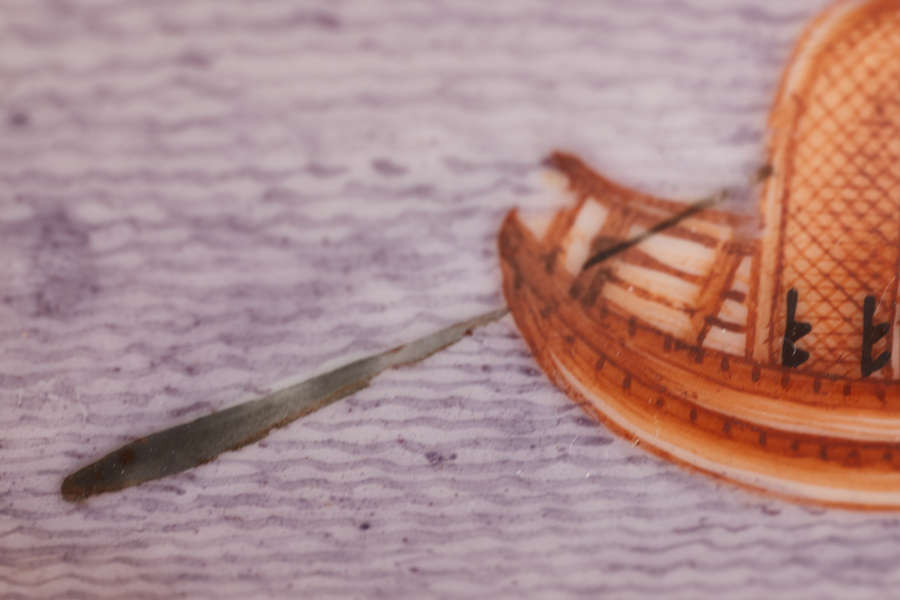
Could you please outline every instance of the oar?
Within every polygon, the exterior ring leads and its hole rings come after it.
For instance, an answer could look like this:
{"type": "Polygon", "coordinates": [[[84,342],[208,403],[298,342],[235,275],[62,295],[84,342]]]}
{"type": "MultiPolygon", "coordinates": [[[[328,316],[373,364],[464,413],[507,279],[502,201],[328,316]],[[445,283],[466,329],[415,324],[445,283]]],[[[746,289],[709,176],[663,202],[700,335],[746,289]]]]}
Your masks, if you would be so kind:
{"type": "MultiPolygon", "coordinates": [[[[181,472],[213,460],[223,452],[237,449],[264,438],[270,431],[314,412],[368,386],[372,379],[385,370],[416,363],[455,343],[478,327],[497,320],[507,314],[508,308],[501,308],[461,322],[399,347],[364,358],[261,397],[132,441],[65,478],[61,487],[62,497],[69,501],[80,501],[92,495],[119,490],[181,472]]],[[[586,261],[585,268],[606,260],[619,253],[705,209],[723,201],[728,195],[723,192],[686,206],[684,210],[638,235],[601,252],[586,261]]]]}

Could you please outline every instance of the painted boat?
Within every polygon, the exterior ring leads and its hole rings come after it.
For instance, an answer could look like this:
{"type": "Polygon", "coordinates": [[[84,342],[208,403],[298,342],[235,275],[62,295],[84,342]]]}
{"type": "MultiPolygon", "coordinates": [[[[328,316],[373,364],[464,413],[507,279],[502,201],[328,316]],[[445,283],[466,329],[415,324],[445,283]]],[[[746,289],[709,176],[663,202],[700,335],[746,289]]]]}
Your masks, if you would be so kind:
{"type": "Polygon", "coordinates": [[[839,2],[819,17],[802,36],[785,72],[770,118],[767,156],[770,174],[758,187],[759,217],[714,210],[700,212],[597,265],[590,258],[684,210],[684,205],[623,187],[595,172],[575,156],[556,152],[546,163],[562,177],[565,206],[550,218],[526,217],[512,210],[498,234],[505,294],[516,323],[541,366],[556,384],[607,426],[658,455],[739,484],[800,500],[852,507],[900,509],[900,326],[896,309],[900,274],[900,1],[839,2]]]}

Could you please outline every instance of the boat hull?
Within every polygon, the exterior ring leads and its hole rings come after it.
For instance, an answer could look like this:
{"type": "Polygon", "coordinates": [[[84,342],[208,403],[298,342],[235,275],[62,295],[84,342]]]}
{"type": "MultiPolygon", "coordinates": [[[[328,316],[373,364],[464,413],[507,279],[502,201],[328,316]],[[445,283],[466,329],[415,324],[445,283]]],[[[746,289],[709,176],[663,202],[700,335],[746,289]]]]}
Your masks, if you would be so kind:
{"type": "Polygon", "coordinates": [[[664,335],[604,302],[587,305],[571,296],[576,277],[546,260],[552,249],[536,238],[514,210],[504,221],[499,238],[504,292],[515,321],[533,354],[550,379],[593,416],[624,437],[662,457],[743,486],[802,501],[857,508],[900,509],[900,439],[893,424],[899,416],[891,385],[867,381],[866,398],[856,406],[846,401],[861,382],[829,378],[825,387],[821,378],[756,364],[750,360],[670,340],[664,335]],[[776,405],[792,408],[791,418],[773,419],[767,408],[776,405]],[[793,389],[793,394],[775,393],[774,387],[793,389]],[[755,412],[746,408],[755,401],[763,404],[755,412]],[[843,393],[851,385],[849,397],[843,393]]]}

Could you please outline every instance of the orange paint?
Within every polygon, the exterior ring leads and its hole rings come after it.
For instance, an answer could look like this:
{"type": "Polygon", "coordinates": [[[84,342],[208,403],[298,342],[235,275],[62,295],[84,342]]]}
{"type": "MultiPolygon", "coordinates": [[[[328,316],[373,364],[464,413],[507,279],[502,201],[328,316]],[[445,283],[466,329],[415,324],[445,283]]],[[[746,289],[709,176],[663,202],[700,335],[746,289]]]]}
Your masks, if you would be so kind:
{"type": "Polygon", "coordinates": [[[635,235],[683,209],[682,205],[624,188],[595,173],[574,156],[557,153],[547,163],[566,177],[572,205],[556,214],[547,233],[538,233],[514,210],[504,222],[499,238],[506,297],[517,324],[540,364],[557,385],[613,429],[665,457],[740,484],[807,501],[857,507],[900,508],[900,337],[897,310],[900,246],[900,1],[839,2],[815,21],[801,39],[784,76],[771,116],[768,161],[773,170],[759,190],[763,232],[758,240],[743,237],[748,217],[715,210],[704,211],[599,264],[580,269],[597,251],[635,235]]]}

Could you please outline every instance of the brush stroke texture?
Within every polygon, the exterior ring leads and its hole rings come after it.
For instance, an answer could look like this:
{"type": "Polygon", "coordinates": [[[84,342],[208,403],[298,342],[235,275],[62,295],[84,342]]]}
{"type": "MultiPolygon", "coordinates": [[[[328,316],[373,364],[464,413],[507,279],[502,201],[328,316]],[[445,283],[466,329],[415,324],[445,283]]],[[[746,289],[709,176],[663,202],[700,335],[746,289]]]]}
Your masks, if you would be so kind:
{"type": "Polygon", "coordinates": [[[276,0],[254,3],[114,0],[86,3],[16,1],[0,8],[0,515],[0,596],[7,598],[179,598],[518,597],[762,597],[774,594],[796,598],[888,597],[900,584],[900,519],[799,507],[720,485],[648,456],[597,426],[545,380],[507,317],[415,367],[383,374],[377,384],[253,445],[188,473],[74,506],[61,500],[58,482],[73,469],[137,436],[260,395],[285,378],[308,376],[492,308],[501,302],[494,236],[509,206],[543,207],[548,198],[534,180],[541,159],[556,146],[581,153],[596,167],[644,190],[687,199],[743,183],[757,167],[773,90],[794,38],[824,1],[676,0],[537,2],[292,2],[276,0]]]}

